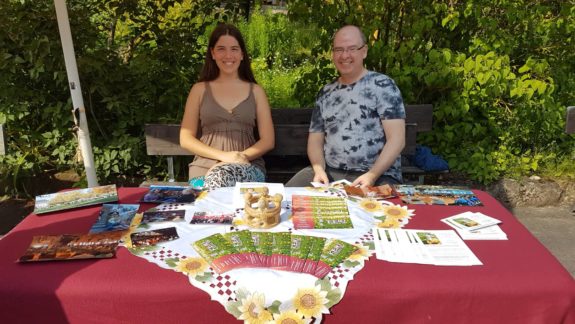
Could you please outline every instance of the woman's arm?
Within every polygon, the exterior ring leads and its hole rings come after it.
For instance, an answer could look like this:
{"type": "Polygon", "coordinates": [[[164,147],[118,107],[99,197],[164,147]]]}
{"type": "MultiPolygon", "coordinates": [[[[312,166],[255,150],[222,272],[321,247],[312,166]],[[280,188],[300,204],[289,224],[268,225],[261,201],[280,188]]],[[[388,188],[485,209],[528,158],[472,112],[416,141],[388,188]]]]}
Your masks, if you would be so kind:
{"type": "Polygon", "coordinates": [[[253,89],[256,102],[256,119],[259,136],[259,140],[253,145],[242,152],[246,156],[248,160],[253,160],[263,155],[274,148],[275,142],[275,136],[273,123],[271,115],[271,112],[268,100],[264,90],[260,86],[256,84],[253,89]]]}
{"type": "Polygon", "coordinates": [[[219,161],[234,163],[246,163],[248,162],[244,155],[240,152],[227,152],[216,149],[209,146],[200,141],[197,137],[200,122],[199,117],[200,104],[205,90],[205,83],[197,83],[191,89],[186,102],[185,110],[180,129],[180,146],[196,155],[219,161]]]}

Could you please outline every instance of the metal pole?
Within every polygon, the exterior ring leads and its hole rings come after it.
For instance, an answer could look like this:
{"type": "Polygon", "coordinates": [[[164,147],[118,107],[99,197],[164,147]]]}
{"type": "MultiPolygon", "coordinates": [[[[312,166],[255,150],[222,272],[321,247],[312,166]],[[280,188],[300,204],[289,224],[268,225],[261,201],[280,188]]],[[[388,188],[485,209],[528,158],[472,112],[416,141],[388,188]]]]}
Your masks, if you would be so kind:
{"type": "Polygon", "coordinates": [[[93,187],[98,186],[98,182],[95,171],[93,155],[88,126],[85,111],[74,50],[67,9],[65,0],[54,0],[59,30],[64,56],[69,85],[73,106],[73,113],[76,126],[79,145],[83,160],[89,187],[93,187]]]}

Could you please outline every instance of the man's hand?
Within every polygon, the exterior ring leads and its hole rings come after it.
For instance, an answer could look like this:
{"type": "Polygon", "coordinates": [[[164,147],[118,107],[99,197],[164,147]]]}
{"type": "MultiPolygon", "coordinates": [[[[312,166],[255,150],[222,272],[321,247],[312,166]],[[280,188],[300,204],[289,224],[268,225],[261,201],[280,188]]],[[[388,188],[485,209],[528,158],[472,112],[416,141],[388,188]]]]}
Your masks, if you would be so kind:
{"type": "Polygon", "coordinates": [[[231,163],[249,163],[249,160],[248,160],[246,155],[240,152],[236,151],[232,151],[228,152],[224,152],[221,156],[221,160],[222,162],[231,163]]]}
{"type": "Polygon", "coordinates": [[[362,188],[367,188],[368,186],[372,186],[374,185],[377,178],[374,174],[369,171],[368,171],[357,178],[353,181],[352,186],[358,186],[362,188]]]}
{"type": "Polygon", "coordinates": [[[314,170],[315,174],[314,175],[313,182],[318,182],[324,184],[329,184],[329,179],[325,171],[323,170],[314,170]]]}

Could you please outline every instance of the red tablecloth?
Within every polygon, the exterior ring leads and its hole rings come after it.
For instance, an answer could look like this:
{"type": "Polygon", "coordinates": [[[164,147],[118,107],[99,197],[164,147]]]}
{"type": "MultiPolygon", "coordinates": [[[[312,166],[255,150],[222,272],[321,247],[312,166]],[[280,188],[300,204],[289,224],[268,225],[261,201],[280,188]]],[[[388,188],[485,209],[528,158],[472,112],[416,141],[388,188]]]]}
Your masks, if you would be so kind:
{"type": "MultiPolygon", "coordinates": [[[[449,229],[440,219],[466,210],[480,211],[503,221],[501,227],[508,235],[509,241],[465,241],[482,262],[482,266],[454,267],[393,263],[377,260],[373,257],[349,284],[343,300],[331,309],[332,314],[324,317],[326,323],[557,323],[575,323],[575,281],[553,256],[539,243],[515,217],[486,192],[476,191],[478,198],[486,205],[482,207],[409,206],[417,211],[406,228],[431,229],[449,229]]],[[[15,262],[25,252],[33,235],[52,235],[72,233],[86,233],[97,218],[101,205],[39,216],[32,213],[0,241],[0,321],[4,323],[56,323],[63,322],[86,323],[175,323],[236,322],[219,303],[210,301],[208,294],[192,286],[184,275],[163,269],[131,254],[124,248],[119,248],[117,257],[112,259],[70,261],[23,264],[15,262]]],[[[145,188],[119,188],[120,203],[136,203],[145,193],[145,188]]],[[[139,210],[145,210],[155,205],[143,204],[139,210]]]]}

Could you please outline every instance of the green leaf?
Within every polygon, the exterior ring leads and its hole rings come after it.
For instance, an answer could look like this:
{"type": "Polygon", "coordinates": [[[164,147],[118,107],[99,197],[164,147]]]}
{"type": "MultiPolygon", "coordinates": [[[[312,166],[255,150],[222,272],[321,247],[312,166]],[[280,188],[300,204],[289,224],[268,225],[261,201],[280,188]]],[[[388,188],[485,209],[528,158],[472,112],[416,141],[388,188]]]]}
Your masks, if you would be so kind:
{"type": "Polygon", "coordinates": [[[279,307],[280,307],[282,303],[280,301],[276,300],[267,308],[268,310],[269,311],[274,314],[279,314],[280,312],[279,307]]]}
{"type": "Polygon", "coordinates": [[[339,288],[338,288],[331,290],[327,293],[326,298],[328,301],[328,303],[326,303],[326,307],[329,308],[338,303],[341,299],[342,298],[342,294],[339,288]]]}

